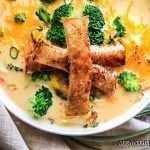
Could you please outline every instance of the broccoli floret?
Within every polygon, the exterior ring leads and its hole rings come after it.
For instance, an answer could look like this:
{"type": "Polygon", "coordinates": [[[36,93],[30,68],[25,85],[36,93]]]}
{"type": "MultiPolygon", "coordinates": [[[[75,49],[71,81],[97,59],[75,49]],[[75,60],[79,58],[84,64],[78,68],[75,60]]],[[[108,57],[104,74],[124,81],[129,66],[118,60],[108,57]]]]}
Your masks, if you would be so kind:
{"type": "Polygon", "coordinates": [[[31,80],[35,82],[42,81],[49,81],[50,79],[50,77],[49,72],[36,72],[34,73],[33,73],[31,77],[33,79],[31,80]]]}
{"type": "Polygon", "coordinates": [[[49,108],[52,104],[53,103],[52,98],[52,94],[47,87],[43,86],[35,93],[35,97],[31,99],[31,103],[33,104],[32,106],[32,110],[31,110],[33,114],[34,117],[37,118],[44,116],[46,113],[47,115],[47,112],[49,108]]]}
{"type": "Polygon", "coordinates": [[[83,16],[89,16],[89,28],[96,29],[101,29],[105,24],[104,18],[102,13],[100,9],[98,7],[91,5],[86,5],[83,9],[83,16]]]}
{"type": "Polygon", "coordinates": [[[63,24],[60,22],[62,18],[66,17],[70,17],[72,15],[73,11],[73,7],[69,4],[65,4],[61,6],[55,10],[52,20],[52,24],[50,29],[48,30],[47,35],[47,39],[57,43],[61,45],[65,45],[66,43],[66,37],[64,29],[63,24]]]}
{"type": "Polygon", "coordinates": [[[113,23],[115,27],[115,28],[119,34],[120,37],[123,37],[125,35],[126,31],[126,29],[121,19],[119,18],[121,17],[116,17],[113,22],[113,23]]]}
{"type": "Polygon", "coordinates": [[[47,8],[42,7],[44,8],[41,8],[37,11],[35,13],[37,17],[38,15],[38,18],[46,24],[50,23],[50,13],[45,9],[47,8]]]}
{"type": "Polygon", "coordinates": [[[48,31],[47,34],[47,39],[51,40],[53,42],[59,43],[58,44],[63,46],[66,42],[66,39],[65,32],[64,28],[62,24],[58,22],[58,24],[57,22],[54,26],[54,23],[48,31]]]}
{"type": "Polygon", "coordinates": [[[24,13],[19,13],[15,15],[14,21],[17,23],[24,23],[27,17],[28,16],[24,13]]]}
{"type": "Polygon", "coordinates": [[[69,4],[65,4],[61,6],[56,9],[53,16],[52,20],[52,24],[58,22],[60,22],[62,18],[66,17],[70,17],[72,15],[73,11],[73,7],[69,4]]]}
{"type": "Polygon", "coordinates": [[[105,25],[105,21],[103,15],[101,11],[98,7],[91,5],[86,5],[83,9],[83,16],[89,16],[89,36],[91,44],[92,45],[98,45],[103,43],[104,41],[104,34],[102,30],[103,26],[105,25]]]}
{"type": "Polygon", "coordinates": [[[48,3],[49,4],[56,1],[57,0],[41,0],[41,2],[48,3]]]}
{"type": "Polygon", "coordinates": [[[104,41],[104,33],[100,31],[102,30],[93,30],[89,28],[89,36],[91,45],[98,45],[103,43],[104,41]]]}
{"type": "Polygon", "coordinates": [[[137,81],[137,78],[135,74],[131,72],[125,72],[127,71],[123,72],[119,75],[118,79],[118,83],[123,85],[125,89],[126,90],[132,92],[136,92],[140,91],[141,87],[140,83],[137,81]]]}

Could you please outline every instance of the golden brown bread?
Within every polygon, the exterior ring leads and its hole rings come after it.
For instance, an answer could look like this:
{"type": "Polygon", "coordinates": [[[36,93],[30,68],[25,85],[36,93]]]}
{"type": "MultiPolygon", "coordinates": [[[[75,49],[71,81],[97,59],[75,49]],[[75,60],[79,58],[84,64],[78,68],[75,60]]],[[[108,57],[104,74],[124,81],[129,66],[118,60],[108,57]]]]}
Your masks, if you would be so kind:
{"type": "Polygon", "coordinates": [[[85,17],[81,19],[77,18],[67,18],[63,19],[62,23],[63,23],[66,33],[67,41],[68,54],[70,65],[69,87],[66,115],[69,116],[74,116],[83,115],[88,113],[90,109],[90,104],[89,100],[91,85],[92,64],[92,62],[91,58],[89,54],[90,48],[90,44],[88,34],[88,19],[89,18],[85,17]]]}
{"type": "Polygon", "coordinates": [[[97,88],[104,92],[110,96],[114,94],[116,87],[117,78],[117,74],[114,72],[109,71],[103,67],[99,65],[94,64],[93,66],[92,79],[92,85],[97,88]]]}
{"type": "Polygon", "coordinates": [[[112,66],[112,67],[116,66],[125,65],[125,50],[123,46],[119,43],[115,44],[117,45],[101,46],[102,47],[96,46],[91,46],[90,49],[90,55],[92,60],[94,64],[98,64],[104,66],[112,66]]]}
{"type": "MultiPolygon", "coordinates": [[[[62,70],[66,72],[69,72],[69,68],[68,51],[65,49],[60,48],[56,46],[46,44],[42,42],[39,42],[42,44],[39,44],[38,48],[34,54],[34,61],[40,64],[46,65],[52,67],[62,70]]],[[[108,95],[112,95],[114,93],[116,85],[116,74],[108,70],[101,66],[93,64],[92,75],[91,77],[92,81],[92,85],[97,87],[97,88],[101,90],[108,95]],[[103,79],[105,79],[105,83],[104,81],[103,79]]]]}
{"type": "Polygon", "coordinates": [[[67,50],[53,45],[49,45],[41,41],[39,41],[37,45],[38,48],[36,49],[35,50],[33,54],[32,53],[32,57],[34,61],[35,62],[52,67],[62,70],[66,72],[69,72],[69,63],[68,52],[67,50]]]}
{"type": "Polygon", "coordinates": [[[28,54],[27,55],[25,50],[24,52],[26,65],[25,67],[26,73],[31,73],[40,71],[44,71],[52,69],[52,68],[46,65],[38,63],[38,62],[33,61],[33,57],[36,53],[38,49],[39,50],[40,45],[42,45],[42,43],[40,42],[36,44],[33,50],[31,49],[32,50],[28,50],[28,54]]]}
{"type": "MultiPolygon", "coordinates": [[[[56,46],[44,43],[45,42],[39,41],[37,44],[37,51],[33,57],[34,57],[34,61],[46,65],[59,69],[63,70],[64,71],[69,72],[69,65],[68,50],[66,49],[60,48],[56,46]]],[[[125,57],[124,48],[121,44],[117,44],[117,45],[97,47],[98,46],[91,46],[90,53],[90,55],[94,64],[98,64],[104,66],[119,66],[124,64],[125,62],[125,57]]]]}

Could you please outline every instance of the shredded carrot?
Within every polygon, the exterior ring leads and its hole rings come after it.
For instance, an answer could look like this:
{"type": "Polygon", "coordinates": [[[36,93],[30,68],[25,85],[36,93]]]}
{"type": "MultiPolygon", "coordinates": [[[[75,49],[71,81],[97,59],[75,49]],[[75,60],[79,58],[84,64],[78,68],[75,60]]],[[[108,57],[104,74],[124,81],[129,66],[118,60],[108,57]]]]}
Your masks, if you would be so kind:
{"type": "Polygon", "coordinates": [[[4,84],[6,82],[1,76],[0,79],[0,84],[4,84]]]}
{"type": "Polygon", "coordinates": [[[149,90],[150,89],[150,85],[146,85],[148,86],[142,86],[141,91],[149,90]]]}
{"type": "Polygon", "coordinates": [[[86,119],[86,122],[91,122],[92,121],[97,117],[98,113],[94,111],[91,116],[86,119]]]}

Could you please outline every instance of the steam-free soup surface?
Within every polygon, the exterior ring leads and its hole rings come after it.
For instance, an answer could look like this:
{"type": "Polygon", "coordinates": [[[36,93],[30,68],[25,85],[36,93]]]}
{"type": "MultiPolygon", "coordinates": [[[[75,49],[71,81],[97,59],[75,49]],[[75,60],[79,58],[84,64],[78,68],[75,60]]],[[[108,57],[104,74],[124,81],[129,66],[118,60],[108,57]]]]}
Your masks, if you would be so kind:
{"type": "MultiPolygon", "coordinates": [[[[31,105],[28,98],[32,98],[41,85],[45,85],[49,87],[53,95],[53,105],[49,109],[48,114],[39,120],[48,121],[48,118],[54,119],[55,123],[63,125],[83,126],[88,115],[77,117],[67,117],[65,114],[65,109],[66,101],[63,100],[56,95],[51,87],[56,83],[57,73],[51,81],[43,82],[33,82],[30,75],[26,75],[25,72],[17,72],[6,69],[6,65],[11,63],[19,67],[24,69],[25,65],[23,54],[23,51],[31,48],[29,43],[31,43],[31,32],[35,30],[37,26],[44,25],[40,20],[36,17],[35,12],[42,5],[39,0],[22,0],[12,1],[0,0],[0,27],[4,29],[4,36],[0,38],[0,75],[7,83],[1,86],[6,92],[12,100],[15,103],[25,111],[30,114],[31,105]],[[15,13],[25,12],[27,16],[25,23],[21,24],[15,24],[14,19],[15,13]],[[11,58],[9,53],[12,46],[18,47],[19,51],[19,57],[15,60],[11,58]],[[9,85],[15,85],[16,89],[12,91],[12,86],[9,85]]],[[[150,43],[150,33],[149,35],[150,27],[149,23],[150,19],[150,0],[137,0],[133,1],[127,0],[95,0],[96,5],[98,5],[103,12],[106,21],[105,32],[106,37],[114,30],[112,26],[112,21],[116,16],[120,16],[124,22],[127,32],[123,42],[126,50],[126,65],[122,67],[117,68],[113,69],[119,72],[126,70],[131,70],[137,74],[141,82],[148,81],[150,76],[150,64],[145,60],[145,56],[149,57],[150,51],[149,45],[150,43]],[[138,57],[138,61],[135,57],[134,52],[137,51],[138,57]]],[[[98,119],[99,123],[104,123],[102,122],[108,121],[117,117],[129,110],[132,106],[140,100],[142,96],[141,93],[131,93],[126,91],[118,84],[116,91],[114,95],[110,97],[106,96],[102,96],[100,99],[96,99],[92,104],[94,110],[98,112],[98,119]]],[[[73,3],[74,9],[75,7],[76,16],[80,17],[81,15],[82,7],[88,2],[85,0],[75,0],[73,3]]],[[[54,10],[63,3],[63,0],[58,0],[47,7],[47,10],[53,15],[54,10]]]]}

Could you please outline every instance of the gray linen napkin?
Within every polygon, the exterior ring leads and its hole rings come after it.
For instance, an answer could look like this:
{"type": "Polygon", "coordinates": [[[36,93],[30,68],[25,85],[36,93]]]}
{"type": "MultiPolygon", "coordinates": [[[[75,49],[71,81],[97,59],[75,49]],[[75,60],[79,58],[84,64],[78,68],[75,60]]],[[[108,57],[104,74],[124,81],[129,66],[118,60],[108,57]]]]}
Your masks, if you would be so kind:
{"type": "Polygon", "coordinates": [[[22,137],[15,125],[12,119],[5,108],[4,108],[3,104],[0,103],[0,149],[13,150],[28,150],[28,148],[26,144],[25,143],[25,142],[22,137]]]}

